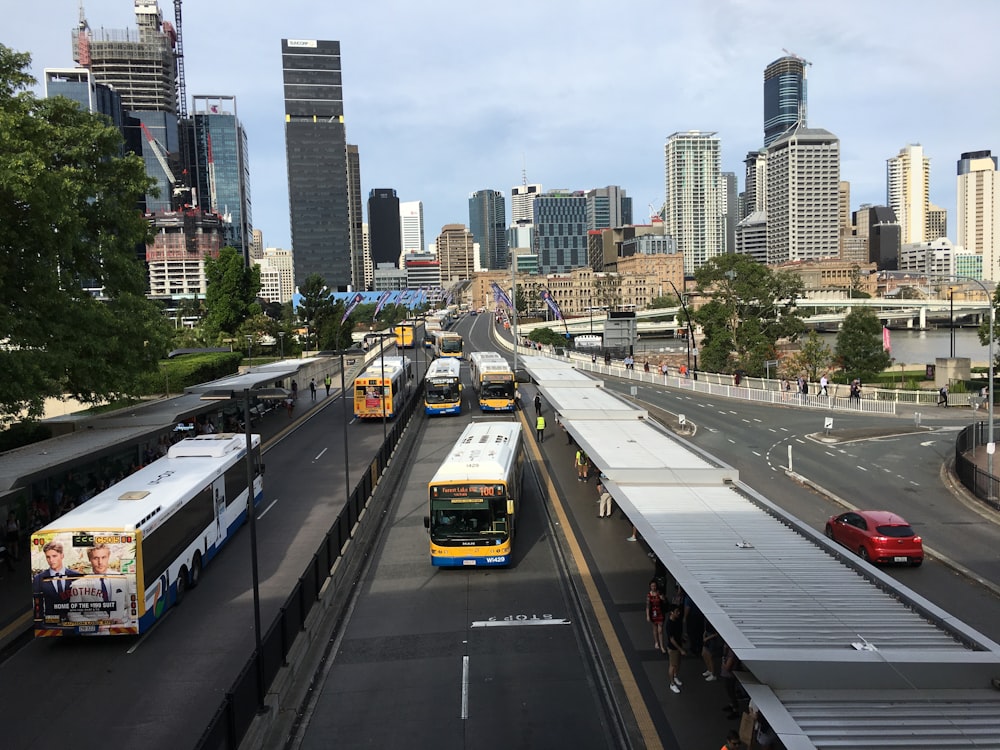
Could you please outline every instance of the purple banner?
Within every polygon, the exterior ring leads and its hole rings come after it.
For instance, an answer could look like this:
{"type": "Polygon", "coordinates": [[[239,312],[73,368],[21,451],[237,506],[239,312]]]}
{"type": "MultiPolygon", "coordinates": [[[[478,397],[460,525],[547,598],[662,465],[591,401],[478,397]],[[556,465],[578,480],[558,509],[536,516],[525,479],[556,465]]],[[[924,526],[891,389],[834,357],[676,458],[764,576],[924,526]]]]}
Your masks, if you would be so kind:
{"type": "Polygon", "coordinates": [[[541,290],[540,295],[541,299],[548,305],[557,320],[562,320],[563,318],[560,308],[552,296],[550,290],[541,290]]]}
{"type": "Polygon", "coordinates": [[[361,302],[364,298],[363,294],[359,292],[351,300],[346,309],[341,321],[341,326],[343,324],[351,313],[361,302]]]}

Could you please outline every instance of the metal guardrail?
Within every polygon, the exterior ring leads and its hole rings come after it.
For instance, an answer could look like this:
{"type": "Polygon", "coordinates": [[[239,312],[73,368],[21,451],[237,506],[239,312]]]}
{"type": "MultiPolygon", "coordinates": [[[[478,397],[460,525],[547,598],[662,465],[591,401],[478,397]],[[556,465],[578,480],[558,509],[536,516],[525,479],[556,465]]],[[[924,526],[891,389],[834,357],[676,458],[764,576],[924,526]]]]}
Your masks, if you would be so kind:
{"type": "Polygon", "coordinates": [[[964,428],[957,436],[955,448],[955,472],[961,482],[975,497],[994,510],[1000,510],[1000,480],[980,467],[975,459],[976,449],[988,445],[988,422],[978,422],[964,428]]]}
{"type": "MultiPolygon", "coordinates": [[[[271,687],[279,671],[283,667],[297,637],[304,630],[307,618],[320,597],[320,593],[336,562],[342,557],[356,527],[359,517],[368,505],[401,437],[421,399],[417,387],[414,395],[389,430],[387,438],[351,493],[349,499],[320,544],[288,597],[280,608],[278,616],[267,629],[261,641],[265,691],[271,687]]],[[[235,750],[240,744],[257,715],[258,701],[256,659],[257,655],[253,654],[241,670],[196,746],[198,750],[235,750]]]]}

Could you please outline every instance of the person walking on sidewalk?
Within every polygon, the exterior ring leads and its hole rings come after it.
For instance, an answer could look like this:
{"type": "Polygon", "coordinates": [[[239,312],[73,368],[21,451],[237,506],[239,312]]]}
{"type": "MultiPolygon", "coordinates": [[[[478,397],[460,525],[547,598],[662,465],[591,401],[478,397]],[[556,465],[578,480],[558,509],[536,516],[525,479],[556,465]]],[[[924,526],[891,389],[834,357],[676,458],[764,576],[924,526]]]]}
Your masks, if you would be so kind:
{"type": "Polygon", "coordinates": [[[534,397],[534,405],[536,416],[540,415],[542,410],[542,402],[540,394],[536,393],[534,397]]]}
{"type": "Polygon", "coordinates": [[[309,386],[310,392],[311,401],[316,401],[317,394],[317,390],[315,380],[315,378],[311,378],[309,386]]]}
{"type": "Polygon", "coordinates": [[[536,438],[539,443],[541,443],[544,441],[545,419],[541,414],[536,417],[536,438]]]}
{"type": "Polygon", "coordinates": [[[326,397],[329,397],[332,383],[332,378],[328,373],[324,379],[324,384],[326,393],[326,397]]]}
{"type": "Polygon", "coordinates": [[[949,391],[947,383],[940,388],[939,393],[939,397],[937,403],[938,406],[948,407],[948,393],[949,391]]]}

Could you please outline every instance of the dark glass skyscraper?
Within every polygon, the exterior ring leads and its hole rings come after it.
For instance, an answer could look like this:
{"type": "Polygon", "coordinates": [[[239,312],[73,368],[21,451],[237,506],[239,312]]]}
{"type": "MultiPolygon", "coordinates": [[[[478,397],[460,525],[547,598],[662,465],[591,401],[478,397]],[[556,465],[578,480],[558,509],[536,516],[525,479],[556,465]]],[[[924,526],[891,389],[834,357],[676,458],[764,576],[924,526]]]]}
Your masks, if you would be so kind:
{"type": "Polygon", "coordinates": [[[346,138],[343,107],[340,45],[338,41],[282,39],[282,54],[285,110],[286,155],[288,176],[291,237],[295,268],[295,283],[300,286],[312,274],[320,274],[331,289],[346,290],[351,281],[351,253],[347,175],[346,138]]]}
{"type": "Polygon", "coordinates": [[[469,199],[469,229],[475,240],[480,246],[480,265],[483,269],[498,270],[508,267],[508,255],[506,237],[506,210],[504,194],[495,190],[485,189],[474,192],[469,199]]]}
{"type": "Polygon", "coordinates": [[[801,119],[802,125],[806,126],[806,108],[807,96],[805,67],[808,63],[803,59],[796,56],[785,56],[774,61],[766,67],[764,75],[764,147],[768,146],[801,119]]]}
{"type": "Polygon", "coordinates": [[[235,98],[230,96],[197,96],[193,96],[193,159],[194,175],[193,184],[197,189],[198,204],[204,209],[221,216],[224,220],[224,244],[238,250],[249,265],[252,223],[246,134],[237,118],[235,98]]]}
{"type": "Polygon", "coordinates": [[[371,189],[368,202],[369,246],[373,265],[376,269],[380,263],[390,263],[398,267],[402,251],[399,201],[395,189],[371,189]]]}

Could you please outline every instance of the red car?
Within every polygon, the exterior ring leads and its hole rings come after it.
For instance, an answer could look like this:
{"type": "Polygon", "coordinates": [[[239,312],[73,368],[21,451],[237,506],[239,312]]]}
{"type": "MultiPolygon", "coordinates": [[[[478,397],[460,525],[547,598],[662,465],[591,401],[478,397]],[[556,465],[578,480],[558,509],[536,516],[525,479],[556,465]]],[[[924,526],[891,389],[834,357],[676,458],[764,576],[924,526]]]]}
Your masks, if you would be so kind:
{"type": "Polygon", "coordinates": [[[863,559],[875,563],[903,563],[918,567],[923,561],[922,539],[903,518],[893,512],[860,510],[847,512],[831,517],[825,525],[825,535],[855,552],[863,559]]]}

